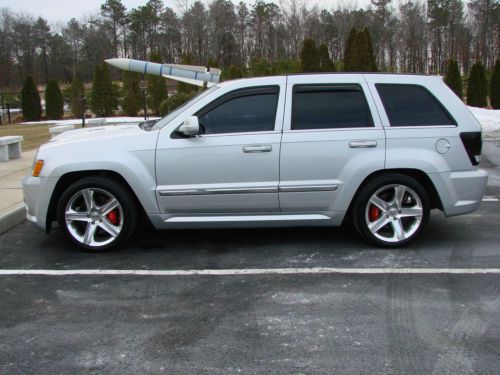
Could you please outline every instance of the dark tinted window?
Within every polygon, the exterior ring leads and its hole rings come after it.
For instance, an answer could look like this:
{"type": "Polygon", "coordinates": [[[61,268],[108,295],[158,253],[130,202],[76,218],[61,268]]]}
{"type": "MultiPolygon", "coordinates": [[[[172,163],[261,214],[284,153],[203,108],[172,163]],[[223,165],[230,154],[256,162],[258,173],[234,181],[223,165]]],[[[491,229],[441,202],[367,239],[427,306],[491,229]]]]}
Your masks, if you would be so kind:
{"type": "Polygon", "coordinates": [[[390,122],[391,126],[413,126],[452,125],[456,124],[435,97],[424,88],[420,86],[411,85],[377,84],[376,86],[383,103],[390,122]]]}
{"type": "Polygon", "coordinates": [[[294,91],[292,115],[292,130],[315,129],[345,128],[366,127],[373,126],[371,114],[365,97],[360,86],[355,85],[341,86],[311,86],[295,86],[294,91]]]}
{"type": "Polygon", "coordinates": [[[233,133],[242,132],[274,131],[278,96],[278,87],[274,88],[253,89],[231,93],[227,95],[215,103],[210,105],[199,114],[199,122],[205,134],[233,133]]]}

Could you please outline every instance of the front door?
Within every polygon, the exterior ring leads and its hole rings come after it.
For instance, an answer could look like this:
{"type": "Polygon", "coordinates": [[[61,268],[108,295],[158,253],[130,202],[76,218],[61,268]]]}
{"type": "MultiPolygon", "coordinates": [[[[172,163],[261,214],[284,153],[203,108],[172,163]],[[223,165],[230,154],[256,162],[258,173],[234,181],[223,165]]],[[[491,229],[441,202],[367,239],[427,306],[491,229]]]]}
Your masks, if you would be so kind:
{"type": "Polygon", "coordinates": [[[182,216],[267,213],[279,211],[278,189],[279,175],[279,157],[286,78],[280,78],[276,85],[248,87],[241,89],[229,89],[222,87],[216,98],[191,111],[187,111],[175,120],[174,125],[167,125],[161,131],[158,143],[156,161],[157,183],[157,198],[161,213],[182,216]],[[174,131],[186,116],[198,115],[202,135],[195,137],[183,138],[176,136],[174,131]]]}

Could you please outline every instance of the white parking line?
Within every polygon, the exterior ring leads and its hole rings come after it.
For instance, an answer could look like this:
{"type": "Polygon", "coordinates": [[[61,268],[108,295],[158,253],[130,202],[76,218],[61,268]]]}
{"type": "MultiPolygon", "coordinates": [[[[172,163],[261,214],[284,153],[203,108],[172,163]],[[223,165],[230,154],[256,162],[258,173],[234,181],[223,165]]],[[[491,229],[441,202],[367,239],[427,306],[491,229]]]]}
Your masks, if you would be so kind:
{"type": "Polygon", "coordinates": [[[498,198],[490,196],[484,196],[482,200],[484,202],[498,202],[499,200],[498,198]]]}
{"type": "Polygon", "coordinates": [[[185,276],[202,275],[221,276],[244,275],[279,275],[302,274],[465,274],[500,274],[500,268],[340,268],[317,267],[313,268],[283,268],[261,269],[202,269],[180,270],[140,270],[84,269],[66,270],[36,269],[32,270],[26,269],[6,269],[0,270],[0,276],[32,275],[55,276],[90,275],[119,276],[185,276]]]}

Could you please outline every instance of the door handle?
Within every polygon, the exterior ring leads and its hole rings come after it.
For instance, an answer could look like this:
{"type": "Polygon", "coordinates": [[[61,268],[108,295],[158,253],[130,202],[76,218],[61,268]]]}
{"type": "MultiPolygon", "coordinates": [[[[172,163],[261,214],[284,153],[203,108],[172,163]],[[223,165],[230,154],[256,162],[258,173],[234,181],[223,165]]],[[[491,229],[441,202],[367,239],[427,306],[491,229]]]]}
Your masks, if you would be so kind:
{"type": "Polygon", "coordinates": [[[273,151],[272,150],[272,146],[270,145],[249,145],[247,146],[243,146],[243,152],[246,153],[269,152],[273,151]]]}
{"type": "Polygon", "coordinates": [[[377,141],[375,140],[359,140],[357,141],[353,141],[349,142],[349,147],[352,148],[375,148],[377,145],[377,141]]]}

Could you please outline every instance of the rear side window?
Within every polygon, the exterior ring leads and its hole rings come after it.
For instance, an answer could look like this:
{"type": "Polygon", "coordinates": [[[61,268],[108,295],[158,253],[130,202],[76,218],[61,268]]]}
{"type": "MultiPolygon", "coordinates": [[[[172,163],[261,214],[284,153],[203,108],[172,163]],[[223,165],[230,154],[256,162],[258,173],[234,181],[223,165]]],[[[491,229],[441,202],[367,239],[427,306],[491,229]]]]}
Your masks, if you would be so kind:
{"type": "Polygon", "coordinates": [[[205,134],[216,134],[246,132],[273,131],[275,126],[276,113],[279,91],[279,87],[275,86],[239,90],[228,94],[208,106],[198,113],[200,126],[205,134]]]}
{"type": "Polygon", "coordinates": [[[391,126],[397,127],[406,126],[427,126],[450,125],[456,125],[455,121],[448,113],[440,102],[427,90],[423,87],[415,85],[393,84],[377,84],[376,87],[382,101],[390,122],[391,126]]]}
{"type": "Polygon", "coordinates": [[[298,85],[294,87],[292,109],[292,119],[291,130],[324,129],[371,127],[373,123],[369,107],[363,92],[359,85],[298,85]]]}

